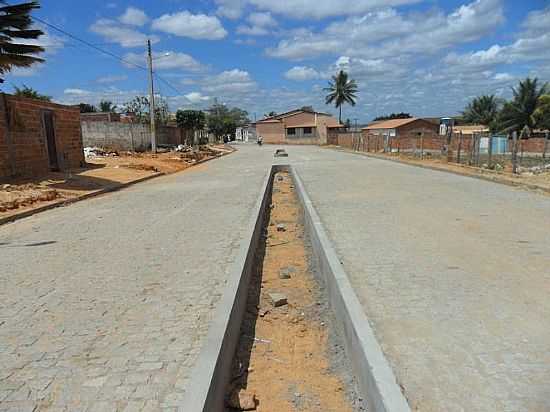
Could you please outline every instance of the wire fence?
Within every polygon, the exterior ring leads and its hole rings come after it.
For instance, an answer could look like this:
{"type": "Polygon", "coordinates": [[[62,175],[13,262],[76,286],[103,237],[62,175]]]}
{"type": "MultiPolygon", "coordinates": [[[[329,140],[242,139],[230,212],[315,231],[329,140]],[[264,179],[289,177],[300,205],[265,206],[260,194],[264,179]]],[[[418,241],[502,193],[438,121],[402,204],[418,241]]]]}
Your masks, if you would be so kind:
{"type": "Polygon", "coordinates": [[[550,136],[548,132],[538,137],[527,137],[522,134],[513,133],[508,135],[493,135],[486,133],[450,133],[446,136],[442,136],[429,132],[406,133],[398,136],[378,135],[361,132],[348,132],[331,135],[328,142],[357,151],[375,153],[425,160],[432,159],[482,168],[517,173],[535,173],[550,172],[550,136]]]}

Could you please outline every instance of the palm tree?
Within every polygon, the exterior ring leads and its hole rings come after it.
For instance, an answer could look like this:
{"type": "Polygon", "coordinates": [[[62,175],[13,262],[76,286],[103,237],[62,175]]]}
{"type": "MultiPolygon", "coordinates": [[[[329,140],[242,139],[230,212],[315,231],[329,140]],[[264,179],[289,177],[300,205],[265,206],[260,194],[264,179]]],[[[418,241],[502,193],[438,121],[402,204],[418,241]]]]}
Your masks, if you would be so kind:
{"type": "Polygon", "coordinates": [[[324,90],[329,92],[325,100],[326,105],[334,103],[335,107],[339,108],[339,122],[342,123],[342,106],[345,102],[355,107],[357,97],[356,96],[358,89],[356,81],[348,78],[348,74],[341,69],[338,74],[332,77],[332,81],[329,81],[329,85],[324,90]]]}
{"type": "Polygon", "coordinates": [[[496,125],[495,124],[498,115],[500,104],[499,100],[493,95],[484,95],[475,98],[470,102],[462,113],[464,121],[474,124],[479,124],[487,126],[494,131],[496,125]]]}
{"type": "Polygon", "coordinates": [[[499,121],[501,129],[506,132],[516,131],[518,132],[527,128],[531,131],[536,125],[535,113],[539,105],[539,100],[541,96],[545,94],[548,88],[548,83],[538,87],[538,79],[527,78],[520,82],[517,88],[513,88],[513,100],[504,105],[499,116],[499,121]]]}
{"type": "Polygon", "coordinates": [[[537,109],[535,112],[534,116],[538,127],[543,129],[547,131],[550,130],[550,94],[545,94],[539,98],[539,104],[537,109]]]}
{"type": "MultiPolygon", "coordinates": [[[[15,67],[29,67],[35,63],[44,61],[44,59],[34,56],[35,54],[43,52],[44,48],[36,45],[28,44],[26,40],[32,39],[36,39],[44,34],[41,30],[31,29],[32,21],[30,14],[32,10],[40,7],[37,2],[33,1],[16,5],[4,6],[0,7],[0,76],[9,72],[15,67]],[[17,39],[23,39],[23,42],[13,43],[17,39]]],[[[0,84],[4,79],[0,78],[0,84]]]]}
{"type": "Polygon", "coordinates": [[[24,84],[21,88],[16,86],[14,86],[14,95],[16,96],[23,97],[50,102],[51,100],[51,96],[48,96],[40,93],[36,90],[32,88],[25,85],[24,84]]]}

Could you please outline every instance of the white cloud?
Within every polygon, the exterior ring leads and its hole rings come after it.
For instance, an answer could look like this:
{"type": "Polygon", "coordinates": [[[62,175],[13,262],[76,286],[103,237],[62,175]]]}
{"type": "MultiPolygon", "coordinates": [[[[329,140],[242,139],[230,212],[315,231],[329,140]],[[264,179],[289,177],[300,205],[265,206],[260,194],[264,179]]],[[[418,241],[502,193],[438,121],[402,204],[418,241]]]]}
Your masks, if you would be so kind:
{"type": "Polygon", "coordinates": [[[331,24],[324,30],[320,32],[303,31],[279,42],[277,46],[266,51],[269,56],[293,60],[298,60],[326,55],[335,55],[343,52],[347,55],[359,57],[378,58],[420,54],[433,54],[460,44],[478,39],[491,32],[504,21],[502,5],[499,0],[476,0],[468,4],[463,5],[446,16],[442,11],[433,10],[404,14],[394,9],[385,9],[359,16],[354,16],[331,24]]]}
{"type": "Polygon", "coordinates": [[[257,89],[257,83],[253,80],[248,72],[240,69],[227,70],[215,76],[210,76],[205,79],[206,86],[202,87],[206,92],[220,96],[248,93],[257,89]]]}
{"type": "Polygon", "coordinates": [[[421,2],[421,0],[341,0],[337,1],[333,0],[304,0],[284,1],[262,0],[249,0],[249,3],[261,9],[293,18],[297,18],[304,19],[309,18],[320,19],[330,17],[353,15],[367,12],[385,7],[397,6],[421,2]]]}
{"type": "Polygon", "coordinates": [[[516,78],[512,75],[508,73],[497,73],[493,76],[493,80],[500,82],[508,82],[515,79],[516,78]]]}
{"type": "Polygon", "coordinates": [[[284,76],[288,79],[296,81],[300,81],[315,80],[321,77],[320,73],[316,70],[310,67],[300,66],[296,66],[285,72],[284,76]]]}
{"type": "Polygon", "coordinates": [[[522,26],[525,30],[524,36],[532,37],[541,34],[547,34],[550,29],[550,7],[545,8],[547,9],[531,11],[523,23],[522,26]]]}
{"type": "Polygon", "coordinates": [[[143,10],[131,6],[126,9],[124,14],[119,17],[119,21],[126,25],[137,26],[142,26],[146,24],[149,20],[148,16],[146,14],[143,10]]]}
{"type": "Polygon", "coordinates": [[[210,100],[210,96],[204,96],[202,93],[198,92],[192,92],[185,95],[183,96],[192,104],[197,104],[210,100]]]}
{"type": "Polygon", "coordinates": [[[183,11],[173,14],[166,14],[154,20],[152,25],[152,29],[179,36],[196,39],[219,40],[224,38],[228,34],[217,17],[203,14],[192,14],[187,11],[183,11]]]}
{"type": "MultiPolygon", "coordinates": [[[[153,53],[153,62],[155,70],[162,70],[181,69],[187,71],[199,71],[203,69],[203,66],[191,56],[187,54],[173,51],[161,51],[153,53]]],[[[141,54],[137,53],[128,53],[124,56],[124,60],[133,64],[126,66],[132,69],[135,65],[144,66],[147,64],[147,57],[146,53],[141,54]]]]}
{"type": "Polygon", "coordinates": [[[96,81],[97,83],[104,84],[114,83],[126,80],[128,79],[128,75],[109,75],[98,78],[96,81]]]}
{"type": "Polygon", "coordinates": [[[66,88],[63,93],[67,95],[79,95],[77,96],[87,95],[91,93],[92,92],[83,89],[75,88],[66,88]]]}
{"type": "Polygon", "coordinates": [[[216,13],[220,16],[225,17],[231,19],[236,19],[241,17],[244,8],[246,4],[246,0],[214,0],[218,6],[216,13]]]}
{"type": "Polygon", "coordinates": [[[91,31],[102,36],[106,41],[117,43],[121,46],[127,48],[144,47],[149,38],[153,43],[157,43],[160,39],[156,36],[148,36],[132,28],[123,26],[119,22],[108,19],[98,19],[90,28],[91,31]]]}
{"type": "Polygon", "coordinates": [[[277,26],[277,23],[270,13],[262,13],[256,12],[250,14],[247,19],[250,25],[240,25],[237,29],[237,33],[242,34],[254,36],[268,35],[271,31],[271,29],[277,26]]]}

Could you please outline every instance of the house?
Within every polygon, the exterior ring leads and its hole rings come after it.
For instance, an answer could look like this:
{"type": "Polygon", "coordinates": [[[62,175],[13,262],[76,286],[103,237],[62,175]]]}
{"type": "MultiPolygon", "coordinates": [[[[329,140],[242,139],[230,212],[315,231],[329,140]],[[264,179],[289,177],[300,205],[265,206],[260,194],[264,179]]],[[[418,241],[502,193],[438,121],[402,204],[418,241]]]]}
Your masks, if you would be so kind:
{"type": "Polygon", "coordinates": [[[85,165],[80,123],[80,111],[79,106],[70,106],[5,94],[1,94],[0,99],[0,179],[16,176],[40,176],[52,171],[62,171],[79,168],[85,165]]]}
{"type": "Polygon", "coordinates": [[[432,135],[437,136],[439,132],[439,124],[437,124],[432,121],[420,118],[407,118],[403,119],[394,119],[376,122],[362,129],[364,133],[376,136],[383,136],[387,138],[393,138],[406,137],[423,132],[427,136],[432,137],[432,135]]]}
{"type": "Polygon", "coordinates": [[[305,109],[298,109],[266,118],[256,123],[256,135],[263,138],[264,143],[283,144],[327,144],[327,136],[329,131],[333,129],[338,129],[343,127],[336,118],[328,114],[305,109]]]}
{"type": "Polygon", "coordinates": [[[240,127],[237,128],[235,134],[235,140],[238,141],[248,142],[249,141],[256,140],[256,129],[253,124],[251,125],[247,125],[240,127]]]}

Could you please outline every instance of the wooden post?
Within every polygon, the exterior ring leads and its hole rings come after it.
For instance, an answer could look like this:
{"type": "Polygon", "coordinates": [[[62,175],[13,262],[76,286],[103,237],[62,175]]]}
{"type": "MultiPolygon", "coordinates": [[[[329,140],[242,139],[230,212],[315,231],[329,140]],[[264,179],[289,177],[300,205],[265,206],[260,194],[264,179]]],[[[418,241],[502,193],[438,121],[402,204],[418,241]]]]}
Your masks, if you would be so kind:
{"type": "Polygon", "coordinates": [[[461,162],[461,152],[463,140],[463,135],[461,130],[459,136],[459,141],[457,151],[457,163],[460,164],[461,162]]]}
{"type": "Polygon", "coordinates": [[[130,134],[131,144],[131,148],[132,152],[135,152],[134,138],[133,131],[133,127],[132,123],[129,123],[130,134]]]}
{"type": "Polygon", "coordinates": [[[489,143],[488,150],[488,168],[491,169],[492,169],[492,155],[493,147],[492,149],[493,140],[493,136],[494,135],[490,134],[488,140],[488,145],[489,143]]]}
{"type": "Polygon", "coordinates": [[[512,172],[517,175],[517,131],[512,132],[512,141],[513,139],[512,148],[512,172]]]}
{"type": "Polygon", "coordinates": [[[424,132],[423,129],[420,133],[420,149],[421,153],[420,154],[421,160],[423,160],[424,152],[424,132]]]}
{"type": "Polygon", "coordinates": [[[548,144],[550,137],[550,132],[548,131],[546,131],[545,134],[545,138],[543,151],[542,158],[545,159],[546,159],[546,155],[548,148],[548,144]]]}

